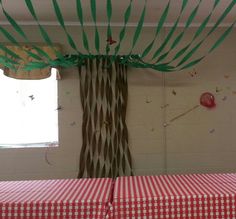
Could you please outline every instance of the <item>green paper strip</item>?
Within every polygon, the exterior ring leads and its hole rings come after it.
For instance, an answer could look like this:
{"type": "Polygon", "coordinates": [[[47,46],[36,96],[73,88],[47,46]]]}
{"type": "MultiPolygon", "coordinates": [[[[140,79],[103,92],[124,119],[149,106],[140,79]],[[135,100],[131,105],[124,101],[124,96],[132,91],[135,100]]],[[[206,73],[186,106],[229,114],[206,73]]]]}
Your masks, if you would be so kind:
{"type": "Polygon", "coordinates": [[[209,22],[210,19],[215,9],[219,2],[219,0],[215,0],[215,2],[213,8],[210,13],[204,20],[197,30],[193,38],[189,44],[177,52],[173,59],[169,62],[171,62],[177,59],[185,53],[190,47],[193,43],[200,35],[206,27],[209,22]]]}
{"type": "Polygon", "coordinates": [[[19,63],[17,61],[13,60],[13,59],[8,57],[5,55],[0,55],[1,59],[8,63],[13,64],[11,65],[16,65],[19,63]]]}
{"type": "MultiPolygon", "coordinates": [[[[56,57],[62,59],[60,60],[64,60],[64,58],[62,54],[57,50],[54,47],[52,41],[49,36],[45,30],[39,22],[38,18],[36,14],[32,3],[31,0],[25,0],[26,5],[29,11],[36,22],[40,31],[40,33],[44,41],[52,50],[56,56],[56,57]]],[[[50,59],[47,60],[50,62],[52,62],[52,60],[50,59]]]]}
{"type": "Polygon", "coordinates": [[[145,48],[141,56],[141,58],[143,58],[148,55],[151,50],[153,47],[155,41],[156,41],[159,34],[163,26],[168,15],[171,0],[169,0],[169,1],[161,16],[157,26],[156,28],[156,32],[154,38],[150,44],[145,48]]]}
{"type": "MultiPolygon", "coordinates": [[[[107,32],[107,39],[110,37],[112,37],[111,23],[112,11],[112,5],[111,0],[107,0],[107,8],[106,6],[107,10],[107,17],[108,21],[107,32]]],[[[110,47],[109,43],[107,43],[106,48],[106,55],[108,55],[110,51],[110,47]]]]}
{"type": "Polygon", "coordinates": [[[13,52],[5,46],[1,44],[0,45],[0,50],[4,51],[6,54],[7,55],[8,54],[11,58],[12,56],[12,59],[18,60],[22,60],[22,58],[15,53],[13,52]]]}
{"type": "Polygon", "coordinates": [[[131,0],[130,1],[130,2],[124,14],[124,24],[120,32],[119,36],[119,40],[118,44],[115,48],[115,52],[114,55],[115,57],[118,53],[120,49],[121,44],[124,39],[124,38],[126,31],[127,24],[129,20],[131,14],[131,10],[133,1],[131,0]]]}
{"type": "Polygon", "coordinates": [[[84,28],[83,17],[83,12],[81,2],[80,0],[76,0],[77,15],[80,23],[81,25],[82,33],[83,45],[86,50],[88,53],[89,54],[90,54],[88,40],[88,38],[84,28]]]}
{"type": "Polygon", "coordinates": [[[133,38],[132,42],[132,46],[128,56],[125,58],[124,59],[122,62],[122,63],[126,63],[128,59],[129,55],[131,55],[136,44],[138,39],[140,36],[141,31],[143,26],[144,20],[145,19],[146,7],[147,1],[145,0],[145,3],[142,11],[141,16],[138,22],[133,38]]]}
{"type": "MultiPolygon", "coordinates": [[[[186,54],[182,60],[178,63],[176,67],[178,67],[184,64],[187,60],[191,58],[194,53],[199,49],[202,44],[216,29],[223,20],[232,9],[233,7],[236,3],[236,1],[234,0],[233,0],[225,10],[221,16],[220,17],[215,24],[204,38],[192,49],[191,50],[191,51],[186,54]]],[[[226,33],[223,33],[223,37],[225,34],[226,33]]],[[[228,31],[227,29],[226,32],[228,31]]],[[[227,33],[226,36],[228,35],[227,33]]]]}
{"type": "Polygon", "coordinates": [[[145,17],[146,9],[147,0],[145,0],[144,8],[143,8],[141,16],[136,29],[135,33],[133,37],[132,48],[130,54],[131,54],[136,44],[138,39],[140,36],[140,35],[143,25],[145,17]]]}
{"type": "Polygon", "coordinates": [[[227,29],[218,39],[205,55],[200,58],[197,59],[193,61],[188,64],[183,66],[180,70],[181,70],[194,66],[192,65],[196,65],[198,63],[210,53],[218,47],[220,46],[220,45],[230,33],[233,29],[234,25],[235,25],[236,21],[228,28],[227,29]]]}
{"type": "Polygon", "coordinates": [[[64,20],[59,6],[57,2],[57,0],[53,0],[53,5],[56,16],[58,21],[60,25],[64,31],[67,37],[67,40],[72,49],[74,49],[78,54],[82,54],[81,53],[78,49],[73,39],[69,33],[68,32],[64,23],[64,20]]]}
{"type": "Polygon", "coordinates": [[[187,5],[187,1],[185,0],[183,0],[182,3],[181,11],[180,12],[176,21],[174,25],[170,30],[167,36],[162,44],[156,51],[153,56],[151,60],[153,60],[159,56],[160,54],[164,49],[170,40],[174,33],[178,25],[180,19],[187,5]]]}
{"type": "Polygon", "coordinates": [[[175,39],[170,48],[167,52],[162,55],[157,59],[156,63],[158,63],[166,58],[173,49],[176,48],[176,47],[180,42],[189,26],[191,25],[194,19],[195,18],[202,0],[200,0],[195,8],[194,8],[186,22],[184,29],[175,39]]]}
{"type": "Polygon", "coordinates": [[[37,69],[42,69],[46,67],[51,66],[47,63],[43,62],[30,62],[28,63],[24,66],[23,70],[28,71],[34,70],[37,69]]]}
{"type": "MultiPolygon", "coordinates": [[[[20,44],[18,43],[14,37],[12,37],[12,35],[2,27],[0,25],[0,32],[3,34],[5,38],[15,45],[21,48],[20,44]]],[[[30,56],[37,60],[41,60],[41,57],[29,51],[22,48],[22,50],[26,52],[30,56]]]]}
{"type": "MultiPolygon", "coordinates": [[[[0,2],[2,9],[3,12],[5,16],[14,29],[20,36],[24,38],[25,41],[29,44],[30,44],[28,39],[24,32],[14,19],[7,13],[2,4],[2,2],[0,2]]],[[[49,58],[47,54],[44,51],[37,47],[33,45],[32,46],[38,53],[39,54],[45,58],[47,59],[49,58]]],[[[28,53],[29,56],[38,60],[42,60],[42,58],[36,54],[26,50],[23,50],[28,53]]],[[[12,40],[13,37],[12,36],[10,40],[12,40]]]]}
{"type": "Polygon", "coordinates": [[[96,15],[96,0],[90,0],[90,4],[92,17],[94,22],[95,28],[95,47],[98,54],[100,54],[100,43],[99,34],[97,26],[96,15]]]}

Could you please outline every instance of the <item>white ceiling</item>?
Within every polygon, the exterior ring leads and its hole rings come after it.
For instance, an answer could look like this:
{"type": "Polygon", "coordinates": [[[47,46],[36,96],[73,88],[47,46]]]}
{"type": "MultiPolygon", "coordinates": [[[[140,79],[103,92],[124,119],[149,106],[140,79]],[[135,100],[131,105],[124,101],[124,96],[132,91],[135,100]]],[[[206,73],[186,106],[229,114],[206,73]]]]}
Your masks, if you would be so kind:
{"type": "MultiPolygon", "coordinates": [[[[14,19],[25,25],[31,24],[34,20],[28,11],[24,0],[2,0],[4,7],[14,19]]],[[[52,0],[32,0],[37,14],[43,25],[56,25],[57,22],[52,3],[52,0]]],[[[154,26],[158,21],[162,12],[168,1],[169,0],[147,0],[147,10],[145,20],[145,26],[154,26]]],[[[57,0],[60,6],[65,20],[68,25],[77,25],[78,21],[76,13],[76,0],[57,0]]],[[[129,4],[129,0],[112,0],[113,6],[113,10],[112,25],[123,25],[123,17],[125,10],[129,4]]],[[[214,0],[202,0],[196,19],[194,21],[194,25],[198,25],[209,14],[214,3],[214,0]]],[[[145,0],[133,0],[133,8],[131,17],[129,23],[131,25],[135,25],[140,17],[145,0]]],[[[106,25],[107,18],[106,17],[106,0],[97,0],[97,19],[98,25],[106,25]]],[[[182,0],[172,0],[170,12],[165,25],[172,25],[178,15],[181,6],[182,0]]],[[[211,20],[211,24],[213,24],[227,6],[233,0],[221,0],[215,11],[211,20]]],[[[84,21],[88,26],[92,24],[90,8],[90,0],[81,0],[83,5],[84,21]]],[[[189,0],[188,5],[180,23],[184,24],[192,9],[198,4],[199,0],[189,0]]],[[[236,5],[227,17],[222,24],[224,26],[228,25],[236,19],[236,5]]],[[[1,9],[0,18],[0,24],[7,24],[7,21],[1,9]]]]}

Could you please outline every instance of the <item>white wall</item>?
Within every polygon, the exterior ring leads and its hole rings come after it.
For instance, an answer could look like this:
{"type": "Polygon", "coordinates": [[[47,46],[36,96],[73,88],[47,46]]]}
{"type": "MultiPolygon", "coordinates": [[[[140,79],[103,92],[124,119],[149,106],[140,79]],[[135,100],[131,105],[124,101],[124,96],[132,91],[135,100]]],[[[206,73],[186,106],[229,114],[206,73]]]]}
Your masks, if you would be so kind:
{"type": "MultiPolygon", "coordinates": [[[[236,150],[234,146],[235,139],[234,130],[236,122],[234,118],[234,109],[236,105],[236,95],[232,93],[236,88],[234,83],[236,64],[235,59],[236,47],[234,43],[236,33],[233,33],[221,47],[196,67],[197,74],[194,78],[188,74],[188,70],[181,72],[163,74],[149,69],[130,69],[128,75],[129,89],[127,119],[127,123],[129,131],[129,141],[134,163],[134,167],[136,175],[168,173],[199,172],[235,172],[236,168],[235,158],[236,150]],[[215,109],[210,111],[201,107],[174,122],[166,128],[162,126],[172,118],[186,111],[198,103],[200,94],[208,90],[216,95],[217,105],[215,109]],[[223,89],[219,94],[214,93],[216,86],[223,89]],[[164,109],[160,108],[166,103],[170,106],[164,109]],[[210,133],[210,129],[215,129],[215,133],[210,133]],[[227,96],[227,100],[222,100],[223,96],[227,96]],[[176,95],[171,94],[174,88],[176,95]],[[227,79],[223,75],[231,76],[227,79]]],[[[77,176],[80,150],[82,142],[81,135],[82,113],[80,101],[78,73],[76,68],[62,70],[63,79],[59,82],[59,103],[64,109],[59,111],[59,124],[60,144],[59,148],[17,149],[0,149],[0,180],[33,179],[64,178],[73,178],[77,176]],[[45,151],[48,150],[48,158],[52,165],[48,165],[45,159],[45,151]],[[73,122],[77,123],[73,126],[69,125],[73,122]]],[[[70,51],[66,43],[66,39],[61,30],[52,26],[49,31],[54,41],[63,45],[65,51],[70,51]]],[[[150,40],[154,30],[150,28],[145,28],[139,46],[144,47],[150,40]]],[[[26,28],[31,40],[37,42],[41,41],[39,33],[31,27],[26,28]]],[[[79,46],[81,33],[71,28],[72,35],[76,38],[79,46]]],[[[125,40],[122,54],[131,46],[131,40],[125,40]]],[[[114,29],[114,37],[118,34],[118,29],[114,29]]],[[[89,28],[88,31],[92,36],[93,30],[89,28]]],[[[129,29],[129,37],[134,29],[129,29]]],[[[100,33],[105,34],[104,29],[100,33]]],[[[161,38],[165,37],[162,32],[161,38]]],[[[188,36],[192,35],[190,31],[188,36]]]]}

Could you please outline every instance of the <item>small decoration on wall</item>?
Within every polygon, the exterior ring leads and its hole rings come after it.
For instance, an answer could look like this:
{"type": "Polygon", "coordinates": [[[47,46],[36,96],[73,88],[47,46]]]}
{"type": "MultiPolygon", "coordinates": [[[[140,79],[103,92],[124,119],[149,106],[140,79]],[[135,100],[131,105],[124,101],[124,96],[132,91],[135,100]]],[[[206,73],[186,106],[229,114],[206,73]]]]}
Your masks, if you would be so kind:
{"type": "Polygon", "coordinates": [[[172,90],[172,94],[175,95],[177,94],[175,90],[172,90]]]}
{"type": "Polygon", "coordinates": [[[200,97],[200,104],[205,107],[210,109],[215,107],[216,106],[215,102],[215,98],[213,94],[209,92],[207,92],[203,93],[200,97]]]}
{"type": "Polygon", "coordinates": [[[56,109],[57,111],[58,109],[58,111],[63,109],[63,107],[59,105],[56,109]]]}
{"type": "Polygon", "coordinates": [[[76,122],[74,120],[71,124],[70,122],[70,126],[75,126],[76,124],[76,122]]]}
{"type": "Polygon", "coordinates": [[[152,101],[146,98],[146,102],[145,100],[146,103],[151,103],[152,101]]]}
{"type": "Polygon", "coordinates": [[[166,105],[161,106],[161,109],[163,109],[169,106],[169,104],[164,104],[166,105]]]}
{"type": "Polygon", "coordinates": [[[192,72],[188,72],[191,77],[193,77],[197,75],[197,73],[195,69],[194,68],[192,72]]]}
{"type": "Polygon", "coordinates": [[[116,43],[116,41],[112,39],[112,36],[109,36],[107,40],[107,43],[110,45],[112,45],[116,43]]]}
{"type": "Polygon", "coordinates": [[[219,89],[217,86],[215,90],[216,92],[217,93],[218,93],[222,91],[222,89],[219,89]]]}
{"type": "Polygon", "coordinates": [[[31,101],[35,99],[34,95],[29,95],[31,96],[27,96],[31,99],[31,101]]]}
{"type": "Polygon", "coordinates": [[[225,96],[221,99],[224,101],[228,100],[227,99],[227,96],[225,96]]]}
{"type": "Polygon", "coordinates": [[[213,134],[215,131],[214,127],[213,129],[210,130],[209,133],[213,134]]]}
{"type": "Polygon", "coordinates": [[[170,124],[165,123],[164,122],[163,127],[166,127],[170,124]]]}

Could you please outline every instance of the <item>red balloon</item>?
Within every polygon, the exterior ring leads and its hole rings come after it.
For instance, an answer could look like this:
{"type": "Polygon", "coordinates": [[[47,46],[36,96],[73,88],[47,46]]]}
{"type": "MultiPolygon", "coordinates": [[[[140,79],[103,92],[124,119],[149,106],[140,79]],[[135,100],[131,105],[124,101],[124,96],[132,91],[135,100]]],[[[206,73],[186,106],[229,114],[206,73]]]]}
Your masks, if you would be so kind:
{"type": "Polygon", "coordinates": [[[212,108],[216,106],[215,102],[215,98],[213,94],[208,92],[206,92],[202,94],[200,98],[200,104],[205,107],[210,108],[212,108]]]}

